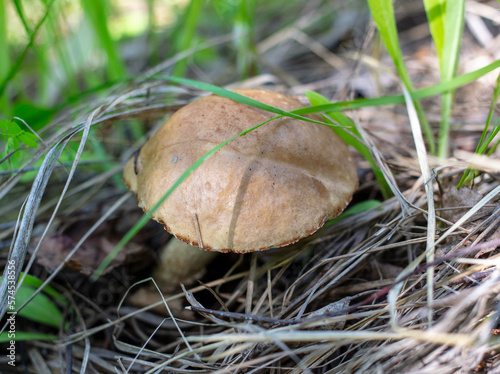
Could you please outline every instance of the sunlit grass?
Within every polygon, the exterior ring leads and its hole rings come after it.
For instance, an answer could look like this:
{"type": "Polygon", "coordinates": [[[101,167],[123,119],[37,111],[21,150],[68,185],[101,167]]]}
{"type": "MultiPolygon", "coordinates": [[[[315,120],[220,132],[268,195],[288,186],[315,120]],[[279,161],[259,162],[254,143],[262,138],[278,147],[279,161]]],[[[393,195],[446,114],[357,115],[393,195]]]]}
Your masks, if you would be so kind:
{"type": "MultiPolygon", "coordinates": [[[[403,57],[398,38],[398,34],[392,1],[390,0],[368,0],[371,13],[377,27],[380,36],[388,52],[394,63],[400,78],[406,89],[410,92],[414,92],[413,84],[406,68],[403,57]]],[[[436,147],[434,137],[423,110],[419,102],[415,100],[415,105],[428,145],[430,152],[434,154],[436,147]]]]}
{"type": "MultiPolygon", "coordinates": [[[[464,19],[465,0],[424,0],[429,26],[434,42],[439,60],[441,78],[444,83],[456,76],[464,19]]],[[[407,72],[398,39],[398,34],[395,21],[393,5],[391,0],[368,0],[372,16],[385,46],[395,65],[401,80],[410,93],[414,91],[411,80],[407,72]]],[[[442,158],[447,157],[449,145],[449,126],[453,101],[453,89],[441,94],[441,122],[437,144],[427,122],[426,117],[419,103],[415,103],[420,122],[426,137],[428,147],[431,154],[435,154],[442,158]]]]}

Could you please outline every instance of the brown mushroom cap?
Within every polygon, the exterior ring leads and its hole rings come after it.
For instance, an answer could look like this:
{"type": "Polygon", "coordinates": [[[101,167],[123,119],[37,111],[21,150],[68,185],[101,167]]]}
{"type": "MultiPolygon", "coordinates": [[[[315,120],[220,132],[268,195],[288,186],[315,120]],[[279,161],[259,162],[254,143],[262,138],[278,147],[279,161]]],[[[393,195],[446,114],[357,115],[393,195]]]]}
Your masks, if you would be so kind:
{"type": "MultiPolygon", "coordinates": [[[[185,180],[152,216],[180,240],[205,249],[226,252],[246,253],[290,244],[318,230],[326,221],[340,214],[349,202],[358,183],[355,166],[346,145],[330,127],[289,118],[283,118],[271,122],[227,144],[208,159],[185,180]]],[[[276,115],[215,95],[211,95],[193,102],[176,112],[141,149],[138,156],[127,163],[124,172],[124,180],[130,190],[135,192],[144,211],[150,210],[181,175],[199,158],[220,143],[276,115]]],[[[262,90],[241,89],[235,92],[287,111],[303,107],[297,100],[278,93],[262,90]]]]}

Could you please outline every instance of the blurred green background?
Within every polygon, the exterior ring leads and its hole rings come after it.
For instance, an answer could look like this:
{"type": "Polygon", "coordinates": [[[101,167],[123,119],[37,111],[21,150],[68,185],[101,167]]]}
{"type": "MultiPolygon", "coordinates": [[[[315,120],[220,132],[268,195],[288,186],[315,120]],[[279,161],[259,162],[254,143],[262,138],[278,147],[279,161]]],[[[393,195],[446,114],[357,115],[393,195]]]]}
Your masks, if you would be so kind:
{"type": "MultiPolygon", "coordinates": [[[[21,169],[32,156],[25,148],[37,148],[47,135],[46,126],[62,114],[76,113],[81,106],[91,108],[92,99],[107,97],[110,87],[137,79],[131,86],[155,72],[175,76],[188,76],[206,82],[222,85],[260,74],[264,63],[258,58],[257,43],[290,27],[299,27],[310,32],[330,30],[332,17],[343,6],[341,2],[289,0],[259,1],[253,0],[46,0],[0,0],[0,145],[3,155],[0,159],[0,180],[21,169]],[[295,24],[302,18],[308,20],[300,25],[295,24]],[[315,14],[309,21],[308,14],[315,14]]],[[[104,149],[93,130],[90,141],[90,151],[85,154],[82,161],[97,162],[109,162],[109,149],[104,149]]],[[[78,142],[73,140],[60,158],[63,164],[72,162],[78,142]]],[[[133,135],[128,139],[137,139],[143,135],[144,127],[138,123],[132,127],[133,135]]],[[[23,177],[28,180],[34,177],[34,173],[29,173],[23,177]]]]}
{"type": "MultiPolygon", "coordinates": [[[[168,68],[162,72],[184,77],[190,68],[197,79],[222,84],[258,74],[260,65],[257,57],[256,42],[294,22],[307,11],[308,2],[293,0],[258,1],[254,0],[126,0],[0,0],[0,119],[10,119],[14,116],[22,117],[34,130],[40,129],[55,112],[78,103],[82,99],[120,81],[125,81],[146,72],[149,68],[166,62],[168,68]]],[[[306,29],[317,29],[331,23],[332,12],[341,4],[331,5],[326,2],[313,2],[312,6],[317,9],[325,4],[324,19],[315,19],[306,29]]]]}

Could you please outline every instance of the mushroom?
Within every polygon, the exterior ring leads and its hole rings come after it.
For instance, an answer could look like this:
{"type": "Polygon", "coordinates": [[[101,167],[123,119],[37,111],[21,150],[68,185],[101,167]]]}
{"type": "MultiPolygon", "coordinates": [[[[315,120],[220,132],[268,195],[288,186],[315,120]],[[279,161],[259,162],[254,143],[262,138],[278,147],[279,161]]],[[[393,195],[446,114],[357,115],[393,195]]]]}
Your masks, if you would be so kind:
{"type": "MultiPolygon", "coordinates": [[[[280,118],[272,121],[253,131],[230,142],[211,156],[186,179],[153,214],[152,218],[164,225],[166,230],[188,245],[181,244],[177,241],[171,241],[161,255],[161,261],[153,275],[162,288],[169,283],[185,283],[196,277],[214,254],[209,251],[247,253],[288,245],[317,231],[326,221],[339,215],[350,201],[358,183],[356,168],[346,145],[330,127],[291,118],[280,118]]],[[[135,193],[143,210],[149,212],[164,194],[193,163],[215,146],[247,129],[272,118],[273,114],[217,95],[209,95],[191,103],[173,114],[127,164],[124,171],[124,180],[128,188],[135,193]]],[[[303,107],[299,101],[279,93],[264,90],[242,89],[234,92],[287,111],[303,107]]]]}

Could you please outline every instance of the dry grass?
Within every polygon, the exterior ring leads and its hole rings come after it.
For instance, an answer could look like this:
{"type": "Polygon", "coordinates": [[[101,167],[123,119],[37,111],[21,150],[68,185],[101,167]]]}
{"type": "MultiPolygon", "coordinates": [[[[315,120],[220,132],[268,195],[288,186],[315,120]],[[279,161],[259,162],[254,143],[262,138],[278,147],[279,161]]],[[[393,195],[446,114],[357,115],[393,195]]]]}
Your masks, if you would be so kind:
{"type": "MultiPolygon", "coordinates": [[[[165,301],[140,309],[128,304],[127,295],[137,289],[135,283],[150,274],[137,259],[119,263],[98,282],[88,285],[88,278],[64,267],[63,260],[48,272],[38,263],[43,246],[29,241],[30,237],[51,237],[71,226],[77,240],[65,248],[64,261],[69,261],[87,243],[99,249],[112,247],[140,216],[132,197],[113,179],[145,138],[111,145],[118,163],[99,175],[77,163],[62,166],[48,159],[37,190],[21,180],[22,173],[2,179],[0,216],[13,223],[25,206],[18,224],[4,224],[0,239],[5,241],[14,236],[11,252],[21,265],[28,258],[22,270],[35,274],[63,293],[70,303],[64,314],[68,324],[55,342],[26,342],[28,366],[47,373],[65,369],[84,372],[177,373],[367,373],[415,373],[500,372],[498,328],[500,279],[499,252],[498,160],[479,158],[473,160],[481,172],[470,192],[452,192],[469,162],[488,109],[478,98],[491,98],[493,82],[488,80],[460,89],[454,117],[452,158],[444,160],[427,159],[417,151],[409,122],[418,127],[404,107],[368,108],[348,113],[359,125],[380,167],[387,175],[394,197],[367,212],[351,216],[294,245],[247,256],[227,255],[211,265],[201,283],[164,299],[170,308],[161,309],[165,301]],[[108,235],[106,245],[92,239],[97,235],[108,235]],[[166,317],[151,312],[158,305],[166,317]]],[[[354,35],[342,47],[363,46],[360,53],[347,52],[334,55],[300,30],[310,17],[282,30],[258,45],[264,61],[274,61],[276,51],[286,51],[268,73],[231,86],[263,86],[300,95],[304,89],[317,89],[327,96],[340,91],[344,100],[356,92],[370,96],[386,94],[399,89],[397,82],[385,71],[390,65],[384,56],[376,62],[377,48],[373,47],[370,30],[361,37],[354,35]],[[301,57],[297,59],[296,44],[301,44],[301,57]]],[[[112,142],[105,131],[115,132],[134,118],[150,124],[151,132],[161,123],[157,120],[199,94],[184,88],[174,88],[160,81],[143,78],[126,86],[114,87],[107,97],[64,114],[40,135],[47,145],[36,152],[27,167],[70,139],[78,139],[83,154],[91,126],[102,128],[104,141],[112,142]]],[[[416,39],[409,29],[401,36],[408,51],[410,73],[422,84],[437,81],[428,33],[416,39]]],[[[133,241],[141,249],[141,259],[150,255],[147,246],[159,247],[167,239],[152,222],[133,241]]],[[[358,158],[361,183],[354,202],[380,197],[367,163],[358,158]]],[[[468,51],[491,60],[491,51],[469,34],[464,35],[464,67],[469,62],[468,51]]],[[[423,102],[431,124],[439,112],[436,103],[423,102]]],[[[26,322],[22,327],[32,331],[36,326],[26,322]]],[[[5,262],[8,250],[4,247],[1,260],[5,262]]]]}

